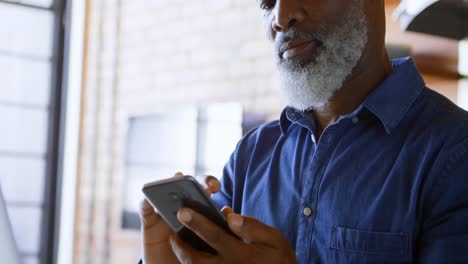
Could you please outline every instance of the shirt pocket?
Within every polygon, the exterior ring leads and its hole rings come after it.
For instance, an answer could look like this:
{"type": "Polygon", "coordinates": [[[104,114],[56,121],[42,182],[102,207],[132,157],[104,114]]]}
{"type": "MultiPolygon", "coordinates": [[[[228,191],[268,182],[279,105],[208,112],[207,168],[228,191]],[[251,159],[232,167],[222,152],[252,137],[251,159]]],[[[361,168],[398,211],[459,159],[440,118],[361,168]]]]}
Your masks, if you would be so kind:
{"type": "Polygon", "coordinates": [[[405,262],[406,258],[408,237],[406,234],[402,233],[375,232],[352,229],[340,227],[332,227],[330,241],[330,260],[334,263],[384,263],[405,262]]]}

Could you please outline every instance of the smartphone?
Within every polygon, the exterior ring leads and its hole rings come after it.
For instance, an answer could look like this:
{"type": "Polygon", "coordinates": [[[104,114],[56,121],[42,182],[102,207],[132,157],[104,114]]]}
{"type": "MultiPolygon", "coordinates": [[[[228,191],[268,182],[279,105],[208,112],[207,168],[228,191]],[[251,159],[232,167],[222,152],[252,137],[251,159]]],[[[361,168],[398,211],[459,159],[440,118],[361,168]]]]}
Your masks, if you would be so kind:
{"type": "Polygon", "coordinates": [[[179,177],[166,179],[145,184],[142,190],[143,193],[151,205],[156,208],[162,217],[177,234],[181,239],[189,244],[196,249],[202,251],[217,255],[217,251],[210,246],[189,229],[179,222],[177,218],[177,212],[182,208],[189,208],[199,213],[209,219],[230,234],[237,237],[229,228],[226,220],[224,216],[217,207],[194,177],[190,176],[179,177]]]}

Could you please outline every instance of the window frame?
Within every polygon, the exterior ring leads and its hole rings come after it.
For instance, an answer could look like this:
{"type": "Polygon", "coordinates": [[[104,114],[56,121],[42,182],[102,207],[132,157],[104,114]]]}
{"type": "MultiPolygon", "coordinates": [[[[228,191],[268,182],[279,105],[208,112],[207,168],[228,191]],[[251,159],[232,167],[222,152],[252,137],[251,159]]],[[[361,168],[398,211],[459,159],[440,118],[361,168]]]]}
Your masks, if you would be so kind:
{"type": "Polygon", "coordinates": [[[68,58],[68,52],[65,48],[66,34],[69,29],[68,0],[53,0],[52,5],[49,10],[53,11],[54,16],[53,33],[53,48],[51,64],[52,69],[51,86],[48,123],[47,154],[45,181],[44,200],[43,209],[41,243],[39,262],[44,264],[49,263],[57,263],[58,251],[61,200],[62,180],[63,149],[65,122],[66,104],[63,102],[67,92],[66,79],[64,67],[65,58],[68,58]]]}
{"type": "Polygon", "coordinates": [[[64,60],[69,56],[65,48],[66,34],[69,29],[68,26],[67,6],[68,0],[53,0],[50,7],[36,6],[36,5],[4,0],[0,1],[3,4],[53,12],[53,17],[51,70],[51,76],[47,125],[46,154],[44,197],[42,207],[42,217],[40,225],[41,229],[39,245],[39,254],[37,255],[39,262],[44,264],[57,263],[59,227],[61,188],[62,176],[61,169],[61,165],[63,161],[63,142],[66,106],[63,99],[66,95],[66,76],[64,76],[64,60]]]}

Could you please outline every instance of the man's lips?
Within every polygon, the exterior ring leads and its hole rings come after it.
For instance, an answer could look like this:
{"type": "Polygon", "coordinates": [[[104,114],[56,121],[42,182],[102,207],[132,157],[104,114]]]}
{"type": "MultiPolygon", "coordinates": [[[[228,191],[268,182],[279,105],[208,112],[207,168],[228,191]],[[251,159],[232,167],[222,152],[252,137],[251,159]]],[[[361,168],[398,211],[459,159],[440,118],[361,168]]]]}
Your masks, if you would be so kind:
{"type": "Polygon", "coordinates": [[[307,39],[303,39],[295,38],[297,39],[292,39],[282,44],[280,48],[280,56],[284,59],[293,59],[304,55],[307,53],[313,53],[319,46],[319,45],[318,41],[307,39]]]}

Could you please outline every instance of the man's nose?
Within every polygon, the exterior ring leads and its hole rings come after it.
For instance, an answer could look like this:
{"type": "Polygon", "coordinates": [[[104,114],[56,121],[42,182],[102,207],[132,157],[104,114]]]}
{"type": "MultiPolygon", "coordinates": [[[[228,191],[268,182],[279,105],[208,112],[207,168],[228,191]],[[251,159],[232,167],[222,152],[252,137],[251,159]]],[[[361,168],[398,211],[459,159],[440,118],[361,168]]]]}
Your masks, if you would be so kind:
{"type": "Polygon", "coordinates": [[[299,0],[278,0],[275,7],[274,12],[275,17],[272,22],[272,27],[274,31],[279,32],[284,32],[295,26],[303,21],[305,17],[305,12],[302,7],[299,0]]]}

